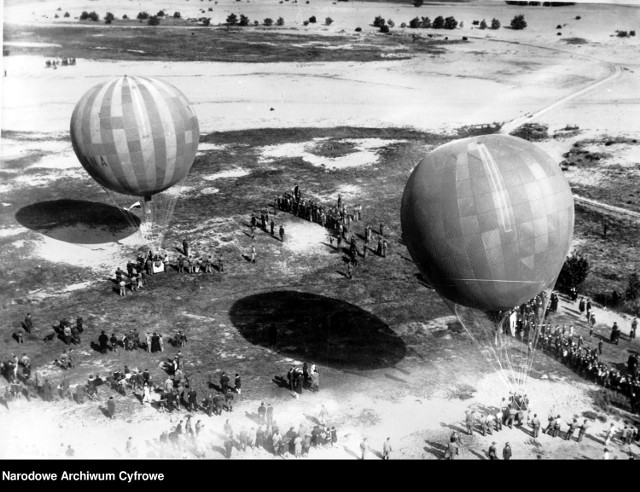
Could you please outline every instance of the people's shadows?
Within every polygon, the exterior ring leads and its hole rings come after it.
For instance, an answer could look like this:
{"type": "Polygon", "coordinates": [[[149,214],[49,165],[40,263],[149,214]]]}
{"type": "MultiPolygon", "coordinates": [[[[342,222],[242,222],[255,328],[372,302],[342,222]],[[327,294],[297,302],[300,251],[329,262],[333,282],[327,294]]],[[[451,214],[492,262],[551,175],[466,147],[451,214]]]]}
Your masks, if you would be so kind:
{"type": "Polygon", "coordinates": [[[439,459],[443,459],[445,455],[447,447],[441,443],[427,440],[425,440],[426,446],[423,447],[424,450],[439,459]]]}
{"type": "Polygon", "coordinates": [[[374,449],[369,448],[370,452],[377,457],[381,459],[383,458],[383,454],[379,451],[374,449]]]}
{"type": "Polygon", "coordinates": [[[277,291],[257,294],[245,297],[235,302],[229,312],[231,322],[250,343],[272,348],[273,336],[269,329],[272,324],[277,327],[275,351],[289,356],[343,369],[367,369],[393,366],[405,357],[407,350],[403,341],[381,319],[357,306],[343,301],[315,294],[292,291],[277,291]]]}
{"type": "Polygon", "coordinates": [[[289,384],[288,382],[284,377],[280,376],[274,376],[274,377],[272,381],[279,387],[289,389],[289,384]]]}
{"type": "Polygon", "coordinates": [[[343,446],[344,451],[351,456],[357,459],[359,459],[362,457],[350,449],[345,445],[346,446],[343,446]]]}
{"type": "Polygon", "coordinates": [[[245,411],[245,416],[258,425],[262,425],[263,423],[262,419],[259,414],[250,412],[249,411],[245,411]]]}
{"type": "Polygon", "coordinates": [[[590,434],[585,434],[585,437],[591,440],[600,445],[605,445],[605,440],[603,439],[601,440],[590,434]]]}
{"type": "Polygon", "coordinates": [[[104,406],[102,406],[102,405],[98,407],[99,409],[105,417],[110,418],[109,415],[108,409],[104,406]]]}
{"type": "Polygon", "coordinates": [[[102,353],[102,351],[99,344],[93,341],[91,341],[90,344],[91,349],[99,353],[102,353]]]}
{"type": "Polygon", "coordinates": [[[478,459],[483,460],[487,460],[488,458],[485,452],[479,452],[469,448],[469,449],[466,450],[470,452],[469,453],[477,457],[478,459]]]}
{"type": "Polygon", "coordinates": [[[81,200],[61,199],[57,200],[38,202],[24,207],[17,211],[15,215],[16,220],[23,226],[57,240],[77,244],[92,244],[116,242],[137,232],[140,222],[138,216],[125,210],[104,203],[81,200]]]}
{"type": "Polygon", "coordinates": [[[315,425],[321,425],[321,423],[319,419],[314,416],[303,414],[304,417],[315,425]]]}
{"type": "Polygon", "coordinates": [[[222,456],[226,458],[227,458],[227,454],[225,449],[223,447],[215,445],[211,444],[213,445],[210,445],[211,450],[218,453],[222,456]]]}

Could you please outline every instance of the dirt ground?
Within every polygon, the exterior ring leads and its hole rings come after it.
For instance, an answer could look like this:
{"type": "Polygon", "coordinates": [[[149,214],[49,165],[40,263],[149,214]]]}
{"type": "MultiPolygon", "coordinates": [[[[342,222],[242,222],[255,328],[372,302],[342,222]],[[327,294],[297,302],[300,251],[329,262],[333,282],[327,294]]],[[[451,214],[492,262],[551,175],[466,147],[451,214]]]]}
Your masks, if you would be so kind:
{"type": "MultiPolygon", "coordinates": [[[[17,401],[0,407],[0,458],[63,458],[68,444],[80,458],[223,457],[223,423],[228,418],[235,431],[256,427],[255,414],[261,401],[272,403],[281,429],[313,426],[324,404],[338,432],[337,447],[311,450],[311,459],[352,459],[358,457],[360,440],[367,437],[372,449],[367,458],[379,459],[385,437],[392,437],[393,458],[440,459],[451,430],[463,431],[465,410],[493,411],[509,391],[441,299],[422,282],[401,240],[399,205],[406,178],[422,155],[472,125],[532,121],[547,124],[551,135],[569,125],[578,125],[577,133],[557,135],[538,143],[559,161],[579,141],[608,155],[597,168],[572,167],[566,174],[575,191],[621,206],[616,188],[637,175],[637,149],[631,144],[604,146],[606,139],[637,137],[639,41],[637,37],[617,38],[614,30],[640,26],[638,8],[587,4],[555,9],[510,7],[500,2],[414,6],[380,3],[312,1],[308,4],[268,2],[153,2],[147,10],[181,11],[184,17],[198,17],[211,6],[212,24],[222,23],[231,11],[256,19],[285,17],[284,31],[307,37],[321,51],[365,44],[377,56],[385,49],[371,23],[377,14],[396,21],[392,36],[407,38],[388,49],[395,56],[366,62],[350,60],[314,62],[294,50],[290,60],[276,63],[144,60],[144,53],[128,53],[126,60],[99,57],[104,24],[95,28],[94,57],[78,58],[76,66],[45,69],[45,60],[65,51],[66,43],[44,34],[29,39],[19,31],[78,23],[73,17],[98,8],[95,2],[5,2],[6,47],[12,52],[3,58],[0,187],[0,276],[9,279],[0,286],[0,358],[23,352],[56,383],[64,374],[51,363],[65,347],[61,341],[41,342],[56,320],[83,315],[87,325],[82,344],[74,348],[80,363],[68,373],[72,386],[124,366],[149,369],[158,384],[165,376],[158,364],[178,351],[169,345],[161,357],[144,353],[99,354],[91,346],[102,329],[121,332],[135,326],[167,335],[182,328],[190,339],[182,351],[199,394],[203,397],[222,370],[243,375],[243,391],[233,412],[218,417],[194,416],[206,425],[198,441],[175,448],[158,446],[159,433],[171,430],[187,413],[161,413],[130,395],[125,398],[102,387],[99,401],[78,405],[70,401],[17,401]],[[225,257],[225,272],[189,276],[170,273],[152,278],[147,291],[121,298],[112,292],[113,270],[135,256],[140,240],[78,163],[68,136],[70,114],[78,98],[93,85],[122,74],[160,77],[177,86],[195,106],[202,134],[198,157],[185,184],[163,247],[173,256],[185,235],[195,250],[225,257]],[[385,223],[391,253],[387,259],[372,256],[348,282],[340,254],[329,243],[325,229],[280,212],[276,219],[288,232],[283,243],[260,231],[252,242],[246,225],[250,215],[298,182],[305,195],[328,205],[340,195],[350,205],[363,204],[364,222],[385,223]],[[294,397],[277,382],[291,364],[317,363],[321,377],[321,391],[294,397]],[[451,32],[399,28],[415,16],[454,15],[464,26],[451,32]],[[411,51],[412,35],[439,35],[466,42],[446,44],[440,54],[411,51]],[[498,17],[505,27],[517,13],[524,13],[529,24],[525,31],[472,29],[472,20],[498,17]],[[37,332],[20,347],[12,338],[27,311],[34,317],[37,332]],[[274,349],[263,340],[264,323],[277,323],[285,340],[274,349]],[[100,409],[111,394],[116,399],[117,419],[110,422],[100,409]],[[259,251],[255,266],[243,258],[253,243],[259,251]],[[347,36],[339,47],[318,37],[347,36]],[[136,450],[127,455],[124,444],[131,436],[136,450]],[[302,25],[313,14],[321,21],[314,25],[302,25]],[[54,18],[58,7],[72,19],[54,18]],[[331,328],[326,338],[317,336],[319,328],[331,328]],[[328,15],[335,21],[329,26],[320,25],[328,15]]],[[[599,459],[603,454],[605,428],[634,419],[622,409],[597,406],[598,388],[540,352],[525,386],[534,411],[545,421],[549,413],[592,420],[587,439],[580,443],[545,436],[533,440],[529,428],[505,430],[492,436],[462,435],[461,458],[484,459],[491,441],[512,444],[514,458],[599,459]]],[[[589,218],[578,209],[574,245],[594,253],[593,285],[605,284],[615,257],[631,272],[638,267],[636,246],[622,240],[636,229],[612,230],[616,242],[602,242],[589,218]]],[[[615,320],[627,334],[632,319],[596,305],[596,337],[607,337],[615,320]]],[[[589,331],[564,298],[551,324],[573,324],[586,341],[589,331]]],[[[605,343],[604,359],[611,364],[623,364],[638,342],[623,337],[620,347],[605,343]]],[[[113,0],[103,10],[135,17],[142,4],[113,0]]],[[[622,459],[640,449],[613,441],[611,457],[622,459]]],[[[262,450],[235,451],[233,458],[273,458],[262,450]]],[[[626,188],[625,200],[638,201],[626,188]]],[[[259,42],[247,31],[248,42],[259,42]]]]}

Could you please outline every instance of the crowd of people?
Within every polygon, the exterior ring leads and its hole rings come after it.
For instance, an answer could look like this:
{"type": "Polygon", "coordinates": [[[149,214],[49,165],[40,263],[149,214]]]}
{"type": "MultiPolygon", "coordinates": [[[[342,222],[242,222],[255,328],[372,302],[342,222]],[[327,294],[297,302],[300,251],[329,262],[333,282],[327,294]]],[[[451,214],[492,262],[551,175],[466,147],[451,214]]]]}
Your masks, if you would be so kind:
{"type": "Polygon", "coordinates": [[[64,58],[59,58],[61,59],[56,58],[52,60],[45,60],[45,68],[51,68],[56,69],[60,66],[76,66],[76,58],[64,58]]]}

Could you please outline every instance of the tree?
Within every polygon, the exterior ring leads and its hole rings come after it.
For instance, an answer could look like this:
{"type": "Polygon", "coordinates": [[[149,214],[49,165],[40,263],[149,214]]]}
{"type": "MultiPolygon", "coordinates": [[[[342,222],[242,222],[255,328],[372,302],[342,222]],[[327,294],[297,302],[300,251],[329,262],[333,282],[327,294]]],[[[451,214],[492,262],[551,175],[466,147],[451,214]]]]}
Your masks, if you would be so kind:
{"type": "Polygon", "coordinates": [[[444,26],[444,18],[441,16],[439,16],[435,18],[432,24],[432,27],[435,29],[442,29],[444,26]]]}
{"type": "Polygon", "coordinates": [[[127,14],[124,14],[122,17],[123,20],[125,20],[129,19],[127,14]]]}
{"type": "Polygon", "coordinates": [[[283,18],[281,17],[279,17],[276,22],[276,25],[279,26],[283,26],[284,24],[285,23],[283,18]]]}
{"type": "Polygon", "coordinates": [[[149,18],[149,14],[145,11],[142,11],[137,14],[137,19],[141,20],[145,20],[149,18]]]}
{"type": "Polygon", "coordinates": [[[444,24],[444,28],[447,29],[452,30],[456,28],[458,24],[458,21],[452,16],[445,18],[444,24]]]}
{"type": "Polygon", "coordinates": [[[402,28],[406,28],[407,26],[408,25],[404,22],[402,22],[400,27],[402,28]]]}
{"type": "Polygon", "coordinates": [[[95,22],[97,22],[99,19],[99,15],[94,11],[93,11],[89,13],[89,19],[95,22]]]}
{"type": "Polygon", "coordinates": [[[202,23],[205,27],[210,25],[211,19],[209,18],[202,18],[202,23]]]}
{"type": "Polygon", "coordinates": [[[156,14],[158,18],[159,17],[163,17],[165,16],[165,12],[162,10],[161,10],[156,14]]]}
{"type": "Polygon", "coordinates": [[[373,25],[375,27],[380,27],[384,25],[385,25],[385,19],[380,16],[376,16],[374,20],[373,25]]]}
{"type": "Polygon", "coordinates": [[[590,266],[587,260],[581,256],[580,256],[575,253],[571,253],[573,254],[566,259],[556,283],[556,287],[567,294],[572,287],[577,287],[584,282],[590,270],[590,266]]]}
{"type": "Polygon", "coordinates": [[[413,3],[416,8],[421,7],[423,5],[424,1],[425,0],[414,0],[413,3]]]}
{"type": "Polygon", "coordinates": [[[527,23],[524,18],[524,14],[520,14],[520,15],[513,16],[515,17],[511,20],[511,28],[515,30],[521,30],[526,28],[527,27],[527,23]]]}
{"type": "Polygon", "coordinates": [[[388,25],[382,25],[380,28],[380,32],[385,33],[389,33],[390,31],[390,29],[388,25]]]}
{"type": "Polygon", "coordinates": [[[156,26],[160,24],[160,18],[156,15],[152,16],[150,16],[147,21],[147,24],[150,26],[156,26]]]}
{"type": "Polygon", "coordinates": [[[111,24],[111,23],[115,18],[114,14],[110,12],[107,12],[105,16],[105,23],[107,24],[111,24]]]}
{"type": "Polygon", "coordinates": [[[387,21],[387,25],[391,28],[393,28],[395,26],[395,22],[391,19],[388,19],[387,21]]]}
{"type": "Polygon", "coordinates": [[[483,19],[480,24],[479,27],[479,28],[483,30],[487,28],[487,24],[485,20],[483,19]]]}
{"type": "Polygon", "coordinates": [[[493,18],[491,22],[491,29],[496,30],[500,28],[501,27],[501,23],[500,22],[497,18],[493,18]]]}
{"type": "Polygon", "coordinates": [[[271,26],[273,23],[273,19],[269,18],[265,18],[263,22],[264,25],[267,26],[271,26]]]}
{"type": "Polygon", "coordinates": [[[63,17],[67,18],[71,16],[70,15],[69,12],[65,12],[63,16],[63,17]]]}
{"type": "Polygon", "coordinates": [[[418,17],[414,17],[416,18],[411,19],[409,23],[409,27],[412,28],[418,28],[421,24],[420,20],[418,17]]]}
{"type": "Polygon", "coordinates": [[[637,272],[633,272],[629,278],[627,286],[625,292],[625,300],[637,300],[640,296],[640,277],[637,272]]]}
{"type": "Polygon", "coordinates": [[[238,20],[237,16],[236,15],[232,13],[226,19],[226,23],[229,25],[233,25],[237,24],[238,20]]]}
{"type": "Polygon", "coordinates": [[[249,23],[249,18],[243,14],[241,14],[239,19],[238,24],[240,26],[247,26],[249,23]]]}
{"type": "Polygon", "coordinates": [[[329,26],[330,25],[332,24],[333,20],[332,18],[328,17],[325,20],[325,25],[329,26]]]}
{"type": "Polygon", "coordinates": [[[422,17],[421,20],[420,27],[425,28],[430,28],[433,26],[429,17],[422,17]]]}
{"type": "Polygon", "coordinates": [[[316,23],[316,18],[315,16],[312,16],[309,18],[309,22],[312,23],[316,23]]]}
{"type": "Polygon", "coordinates": [[[181,13],[177,11],[175,11],[173,15],[173,17],[177,19],[181,18],[181,13]]]}

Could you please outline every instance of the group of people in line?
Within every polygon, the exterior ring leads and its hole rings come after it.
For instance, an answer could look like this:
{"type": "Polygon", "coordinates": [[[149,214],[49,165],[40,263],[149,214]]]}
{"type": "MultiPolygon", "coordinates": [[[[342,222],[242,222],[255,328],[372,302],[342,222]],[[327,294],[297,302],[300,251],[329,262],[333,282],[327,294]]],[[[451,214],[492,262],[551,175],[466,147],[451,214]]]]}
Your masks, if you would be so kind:
{"type": "Polygon", "coordinates": [[[315,364],[308,365],[305,361],[301,367],[291,366],[287,373],[287,384],[289,389],[296,398],[303,392],[303,389],[307,389],[314,392],[318,392],[320,388],[319,376],[319,372],[315,364]]]}
{"type": "Polygon", "coordinates": [[[76,58],[60,58],[62,59],[45,60],[45,68],[51,68],[56,69],[60,66],[76,66],[76,58]]]}

